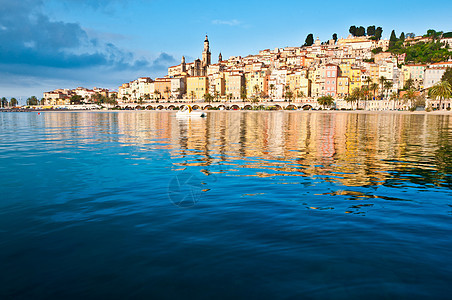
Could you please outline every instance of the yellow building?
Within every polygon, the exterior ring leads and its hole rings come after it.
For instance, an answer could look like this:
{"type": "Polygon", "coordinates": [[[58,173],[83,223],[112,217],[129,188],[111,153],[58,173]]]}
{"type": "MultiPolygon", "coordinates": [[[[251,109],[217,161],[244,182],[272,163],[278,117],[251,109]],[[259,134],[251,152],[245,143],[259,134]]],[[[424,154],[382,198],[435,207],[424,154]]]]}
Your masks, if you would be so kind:
{"type": "Polygon", "coordinates": [[[379,83],[379,77],[380,79],[379,70],[379,65],[375,64],[370,64],[369,69],[369,75],[372,80],[373,83],[379,83]]]}
{"type": "Polygon", "coordinates": [[[342,62],[344,63],[339,64],[340,74],[340,76],[344,76],[349,77],[351,73],[351,65],[348,63],[342,62]]]}
{"type": "Polygon", "coordinates": [[[260,96],[263,91],[264,93],[267,89],[266,90],[267,81],[267,77],[265,71],[257,71],[255,72],[245,73],[245,78],[247,94],[247,97],[256,96],[260,96]]]}
{"type": "Polygon", "coordinates": [[[242,88],[246,87],[245,82],[245,78],[243,74],[234,72],[225,72],[225,77],[226,95],[228,99],[235,100],[241,99],[241,94],[242,88]]]}
{"type": "Polygon", "coordinates": [[[348,77],[344,76],[340,76],[337,80],[337,96],[341,98],[345,97],[350,94],[349,88],[350,84],[350,80],[348,77]]]}
{"type": "Polygon", "coordinates": [[[220,73],[216,73],[209,76],[210,92],[214,97],[216,92],[217,93],[219,94],[217,95],[221,97],[224,96],[226,91],[225,88],[225,76],[223,72],[218,72],[220,73]]]}
{"type": "MultiPolygon", "coordinates": [[[[154,93],[153,97],[159,99],[169,99],[171,96],[171,80],[166,78],[156,78],[154,84],[154,93]]],[[[150,92],[152,90],[151,86],[150,88],[150,92]]]]}
{"type": "Polygon", "coordinates": [[[311,94],[311,80],[305,77],[307,76],[301,72],[296,72],[294,73],[288,74],[286,78],[287,84],[292,92],[293,92],[296,99],[298,94],[302,94],[304,98],[305,97],[309,97],[311,94]]]}
{"type": "Polygon", "coordinates": [[[196,99],[200,99],[204,98],[204,96],[208,91],[208,78],[204,76],[194,76],[192,77],[187,77],[187,97],[191,99],[193,94],[195,100],[196,99]]]}
{"type": "Polygon", "coordinates": [[[424,77],[425,70],[427,66],[425,65],[419,64],[416,64],[412,65],[406,65],[402,67],[402,70],[404,82],[404,85],[408,79],[412,79],[415,86],[419,87],[423,85],[424,77]]]}
{"type": "Polygon", "coordinates": [[[350,75],[348,76],[350,80],[349,91],[352,91],[357,88],[361,88],[361,87],[363,84],[361,80],[363,74],[364,74],[360,67],[351,67],[350,71],[350,75]]]}

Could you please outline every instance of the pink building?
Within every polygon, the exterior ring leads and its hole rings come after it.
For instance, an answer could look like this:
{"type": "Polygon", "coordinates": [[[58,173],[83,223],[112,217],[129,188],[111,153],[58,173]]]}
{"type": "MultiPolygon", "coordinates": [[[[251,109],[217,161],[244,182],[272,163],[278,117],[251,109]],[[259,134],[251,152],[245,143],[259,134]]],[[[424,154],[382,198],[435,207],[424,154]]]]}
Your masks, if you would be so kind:
{"type": "Polygon", "coordinates": [[[325,82],[324,86],[325,86],[324,94],[328,96],[336,97],[337,95],[337,85],[338,73],[339,69],[337,65],[331,64],[326,64],[325,67],[325,82]]]}

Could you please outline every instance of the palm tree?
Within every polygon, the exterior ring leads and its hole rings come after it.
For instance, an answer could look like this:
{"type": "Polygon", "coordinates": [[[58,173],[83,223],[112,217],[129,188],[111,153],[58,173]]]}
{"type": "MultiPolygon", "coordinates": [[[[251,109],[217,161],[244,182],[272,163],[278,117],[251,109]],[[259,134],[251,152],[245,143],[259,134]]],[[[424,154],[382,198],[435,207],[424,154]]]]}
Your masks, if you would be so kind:
{"type": "Polygon", "coordinates": [[[362,86],[361,88],[361,92],[364,98],[364,100],[368,100],[369,96],[370,93],[369,88],[368,86],[362,86]]]}
{"type": "Polygon", "coordinates": [[[11,98],[10,101],[10,103],[9,103],[11,107],[13,107],[17,106],[18,102],[16,98],[11,98]]]}
{"type": "Polygon", "coordinates": [[[193,90],[191,91],[190,92],[191,101],[193,104],[194,100],[194,99],[196,96],[195,92],[193,90]]]}
{"type": "Polygon", "coordinates": [[[274,94],[273,93],[276,88],[274,84],[270,84],[271,98],[273,101],[274,94]]]}
{"type": "Polygon", "coordinates": [[[410,78],[405,82],[404,89],[409,90],[413,88],[414,88],[414,80],[410,78]]]}
{"type": "Polygon", "coordinates": [[[382,75],[379,79],[379,82],[381,86],[381,91],[383,94],[384,87],[384,83],[385,83],[387,79],[383,76],[382,75]]]}
{"type": "Polygon", "coordinates": [[[404,101],[408,101],[410,109],[412,108],[413,104],[413,100],[416,99],[416,92],[413,90],[411,89],[407,91],[406,92],[403,96],[404,101]]]}
{"type": "Polygon", "coordinates": [[[395,102],[398,101],[399,97],[397,92],[393,92],[390,97],[390,100],[394,101],[393,102],[393,110],[395,110],[395,102]]]}
{"type": "Polygon", "coordinates": [[[258,84],[254,85],[253,89],[255,97],[256,96],[259,94],[259,90],[260,90],[258,85],[256,85],[258,84]]]}
{"type": "Polygon", "coordinates": [[[303,91],[297,91],[296,95],[297,99],[305,97],[304,96],[304,95],[303,91]]]}
{"type": "Polygon", "coordinates": [[[373,93],[374,98],[376,98],[376,91],[377,91],[379,87],[378,83],[372,83],[370,86],[370,90],[374,92],[373,93]]]}
{"type": "Polygon", "coordinates": [[[371,83],[373,82],[371,77],[368,76],[365,80],[365,82],[367,86],[368,90],[372,90],[370,88],[371,83]]]}
{"type": "Polygon", "coordinates": [[[362,92],[361,89],[357,88],[356,87],[348,97],[347,97],[346,101],[351,103],[356,102],[356,108],[358,111],[359,105],[359,100],[360,100],[362,96],[362,92]]]}
{"type": "Polygon", "coordinates": [[[290,86],[286,85],[284,87],[284,99],[286,102],[287,98],[287,94],[290,90],[290,86]]]}
{"type": "Polygon", "coordinates": [[[164,92],[164,94],[165,92],[167,96],[166,97],[167,102],[169,99],[169,95],[171,91],[169,87],[167,86],[166,85],[164,92]]]}
{"type": "Polygon", "coordinates": [[[1,100],[1,108],[3,108],[7,106],[8,102],[7,98],[6,97],[2,97],[1,100]]]}
{"type": "Polygon", "coordinates": [[[287,88],[286,91],[285,95],[285,99],[287,99],[289,103],[290,106],[292,100],[294,96],[294,93],[289,89],[291,88],[287,88]]]}
{"type": "Polygon", "coordinates": [[[244,101],[245,102],[247,98],[247,91],[245,86],[242,86],[241,89],[241,95],[242,101],[244,101]]]}
{"type": "Polygon", "coordinates": [[[226,95],[227,102],[232,100],[233,96],[233,95],[234,94],[230,93],[226,95]]]}
{"type": "Polygon", "coordinates": [[[387,95],[389,90],[393,87],[393,82],[388,80],[387,79],[384,83],[384,90],[386,91],[386,95],[387,95]]]}
{"type": "Polygon", "coordinates": [[[428,93],[429,97],[433,98],[435,100],[439,98],[440,102],[439,103],[439,109],[441,109],[442,108],[441,103],[443,99],[447,99],[452,98],[452,88],[449,82],[447,81],[441,81],[436,84],[432,87],[430,89],[428,93]]]}
{"type": "Polygon", "coordinates": [[[206,93],[205,95],[204,93],[204,99],[206,103],[207,101],[210,105],[211,101],[212,103],[213,97],[210,93],[206,93]]]}
{"type": "Polygon", "coordinates": [[[37,100],[36,96],[33,96],[27,99],[27,105],[37,105],[38,103],[38,98],[37,100]]]}
{"type": "Polygon", "coordinates": [[[154,93],[154,97],[157,101],[160,97],[160,92],[157,90],[155,90],[154,93]]]}
{"type": "Polygon", "coordinates": [[[328,107],[331,106],[334,102],[334,100],[332,96],[323,96],[319,98],[317,99],[319,100],[317,100],[319,104],[323,106],[325,108],[327,105],[328,107]]]}
{"type": "Polygon", "coordinates": [[[217,91],[214,92],[214,97],[217,103],[219,100],[218,101],[220,94],[218,91],[217,91]]]}

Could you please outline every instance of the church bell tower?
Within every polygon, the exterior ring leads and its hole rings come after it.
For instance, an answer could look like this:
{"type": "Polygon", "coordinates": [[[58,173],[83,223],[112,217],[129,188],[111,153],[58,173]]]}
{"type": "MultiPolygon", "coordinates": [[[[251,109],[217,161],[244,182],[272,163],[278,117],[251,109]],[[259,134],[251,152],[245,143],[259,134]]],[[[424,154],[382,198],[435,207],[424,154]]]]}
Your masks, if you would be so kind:
{"type": "Polygon", "coordinates": [[[209,44],[208,36],[206,35],[204,43],[204,49],[202,53],[202,67],[204,67],[204,68],[210,65],[211,63],[211,54],[209,44]]]}

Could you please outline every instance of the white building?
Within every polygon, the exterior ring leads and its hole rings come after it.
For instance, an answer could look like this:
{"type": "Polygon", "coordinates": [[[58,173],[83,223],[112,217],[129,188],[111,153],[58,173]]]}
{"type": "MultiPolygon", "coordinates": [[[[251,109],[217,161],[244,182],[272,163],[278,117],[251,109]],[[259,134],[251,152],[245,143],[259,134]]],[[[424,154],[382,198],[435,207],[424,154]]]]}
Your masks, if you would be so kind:
{"type": "Polygon", "coordinates": [[[444,67],[430,67],[426,69],[425,68],[424,78],[424,82],[423,86],[427,89],[433,86],[440,81],[442,77],[446,70],[446,68],[444,67]]]}

